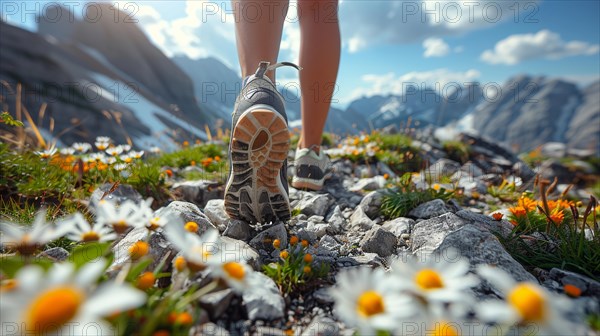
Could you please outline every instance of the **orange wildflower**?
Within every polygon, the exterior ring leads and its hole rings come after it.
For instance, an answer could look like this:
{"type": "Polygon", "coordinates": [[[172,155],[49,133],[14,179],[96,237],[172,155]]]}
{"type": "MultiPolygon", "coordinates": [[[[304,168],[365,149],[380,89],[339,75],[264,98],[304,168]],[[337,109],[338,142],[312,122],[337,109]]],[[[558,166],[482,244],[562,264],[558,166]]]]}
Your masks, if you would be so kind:
{"type": "Polygon", "coordinates": [[[582,292],[581,289],[574,285],[570,284],[565,284],[564,287],[564,292],[568,295],[575,298],[580,296],[582,292]]]}
{"type": "Polygon", "coordinates": [[[515,206],[517,207],[513,207],[509,208],[509,210],[514,216],[519,217],[523,217],[527,215],[527,211],[524,207],[520,206],[515,206]]]}
{"type": "Polygon", "coordinates": [[[502,213],[496,212],[497,213],[493,213],[492,216],[494,219],[494,220],[498,221],[502,220],[503,216],[503,214],[502,213]]]}
{"type": "Polygon", "coordinates": [[[164,171],[166,172],[165,173],[170,177],[174,176],[173,175],[173,174],[172,170],[168,169],[164,171]]]}
{"type": "Polygon", "coordinates": [[[562,210],[560,210],[551,214],[550,217],[551,220],[558,225],[562,223],[564,219],[564,214],[562,210]]]}
{"type": "Polygon", "coordinates": [[[527,212],[535,210],[537,206],[537,202],[534,200],[524,196],[520,198],[518,202],[518,206],[519,206],[526,210],[527,212]]]}

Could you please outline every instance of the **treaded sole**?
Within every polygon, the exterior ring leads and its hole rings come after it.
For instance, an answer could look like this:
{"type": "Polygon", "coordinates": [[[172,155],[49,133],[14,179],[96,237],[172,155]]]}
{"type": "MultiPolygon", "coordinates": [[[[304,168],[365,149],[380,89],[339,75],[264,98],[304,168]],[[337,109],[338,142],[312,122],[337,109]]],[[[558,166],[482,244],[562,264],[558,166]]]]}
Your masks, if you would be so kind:
{"type": "Polygon", "coordinates": [[[280,176],[280,171],[288,155],[289,143],[289,131],[284,118],[278,113],[265,107],[246,110],[240,117],[232,132],[231,145],[231,152],[232,170],[225,191],[225,210],[230,217],[252,223],[266,223],[278,220],[288,220],[290,216],[290,207],[287,193],[280,176]]]}
{"type": "Polygon", "coordinates": [[[293,177],[291,185],[295,188],[298,189],[307,189],[315,191],[320,191],[323,187],[323,182],[320,184],[315,183],[315,180],[311,180],[293,177]]]}

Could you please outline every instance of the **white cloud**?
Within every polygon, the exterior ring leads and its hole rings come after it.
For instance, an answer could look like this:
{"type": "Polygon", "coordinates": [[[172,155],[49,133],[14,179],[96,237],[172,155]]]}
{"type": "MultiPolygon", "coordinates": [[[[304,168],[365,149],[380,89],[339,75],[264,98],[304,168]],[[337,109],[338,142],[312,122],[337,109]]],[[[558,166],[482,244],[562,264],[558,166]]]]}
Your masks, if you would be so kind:
{"type": "MultiPolygon", "coordinates": [[[[167,20],[152,6],[140,2],[136,7],[135,19],[139,20],[139,25],[153,43],[158,47],[168,56],[182,54],[194,59],[211,56],[216,57],[232,68],[237,64],[237,56],[235,47],[234,22],[232,12],[223,10],[216,2],[200,1],[185,1],[185,15],[172,20],[167,20]]],[[[122,0],[119,8],[128,8],[122,0]]]]}
{"type": "Polygon", "coordinates": [[[513,65],[525,61],[535,59],[558,59],[572,56],[597,54],[600,50],[600,45],[596,44],[593,45],[582,41],[563,41],[559,34],[546,30],[542,30],[534,34],[518,34],[512,35],[496,43],[494,50],[486,50],[480,55],[481,60],[491,64],[502,64],[513,65]]]}
{"type": "Polygon", "coordinates": [[[489,0],[472,1],[468,0],[398,0],[396,1],[346,1],[340,4],[339,18],[345,47],[350,52],[358,52],[372,45],[411,43],[424,40],[430,37],[440,37],[456,35],[493,26],[501,22],[513,19],[516,6],[525,6],[517,2],[527,3],[529,7],[538,5],[530,0],[505,1],[489,0]]]}
{"type": "Polygon", "coordinates": [[[447,55],[450,51],[449,45],[440,38],[431,37],[424,40],[423,43],[423,47],[425,50],[423,56],[427,58],[432,57],[442,57],[447,55]]]}
{"type": "Polygon", "coordinates": [[[380,75],[372,74],[363,75],[361,79],[366,86],[355,88],[347,98],[342,100],[346,103],[363,96],[368,97],[376,95],[402,95],[408,86],[416,86],[420,88],[432,88],[437,91],[443,92],[447,89],[451,89],[457,85],[463,86],[468,83],[476,81],[481,75],[479,71],[472,69],[462,72],[455,72],[451,71],[446,68],[435,69],[435,70],[420,72],[411,72],[398,76],[392,72],[380,75]]]}

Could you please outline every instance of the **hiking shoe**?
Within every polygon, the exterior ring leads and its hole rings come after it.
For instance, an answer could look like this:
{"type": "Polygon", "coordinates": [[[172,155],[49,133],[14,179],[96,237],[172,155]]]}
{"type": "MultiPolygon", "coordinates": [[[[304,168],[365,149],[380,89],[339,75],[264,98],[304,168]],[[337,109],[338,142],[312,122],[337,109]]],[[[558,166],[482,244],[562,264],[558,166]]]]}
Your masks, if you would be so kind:
{"type": "Polygon", "coordinates": [[[290,210],[287,181],[287,158],[290,138],[283,99],[264,72],[283,65],[298,67],[290,63],[279,63],[269,66],[269,62],[261,62],[255,74],[244,80],[242,90],[236,101],[233,114],[231,138],[229,149],[230,170],[225,192],[225,210],[230,217],[252,223],[266,223],[278,220],[289,220],[290,210]]]}
{"type": "Polygon", "coordinates": [[[296,172],[292,179],[292,187],[299,189],[308,189],[317,191],[322,189],[325,180],[329,178],[332,172],[330,159],[322,151],[318,154],[313,150],[309,148],[304,148],[302,149],[297,149],[296,152],[294,164],[296,172]]]}

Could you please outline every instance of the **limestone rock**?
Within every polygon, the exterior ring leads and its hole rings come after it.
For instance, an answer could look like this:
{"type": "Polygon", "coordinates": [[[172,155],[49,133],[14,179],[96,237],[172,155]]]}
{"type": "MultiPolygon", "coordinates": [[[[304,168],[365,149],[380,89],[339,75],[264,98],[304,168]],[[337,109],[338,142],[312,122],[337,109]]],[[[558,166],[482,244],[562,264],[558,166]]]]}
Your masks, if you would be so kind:
{"type": "Polygon", "coordinates": [[[264,320],[272,320],[284,317],[284,301],[275,283],[272,279],[261,273],[257,272],[254,272],[249,275],[250,277],[249,281],[254,290],[244,291],[243,298],[249,319],[254,321],[259,319],[264,320]]]}
{"type": "Polygon", "coordinates": [[[370,230],[366,233],[360,244],[361,247],[364,252],[375,253],[382,257],[387,257],[393,254],[397,246],[397,238],[394,234],[387,230],[379,226],[375,226],[370,230]]]}
{"type": "Polygon", "coordinates": [[[421,219],[427,219],[439,216],[452,211],[452,209],[444,203],[444,201],[440,199],[434,199],[434,200],[421,204],[415,208],[411,210],[408,214],[409,217],[421,219]]]}
{"type": "Polygon", "coordinates": [[[383,196],[384,194],[380,191],[372,191],[365,196],[361,201],[359,205],[363,210],[366,215],[370,218],[373,219],[377,218],[380,214],[383,196]]]}

